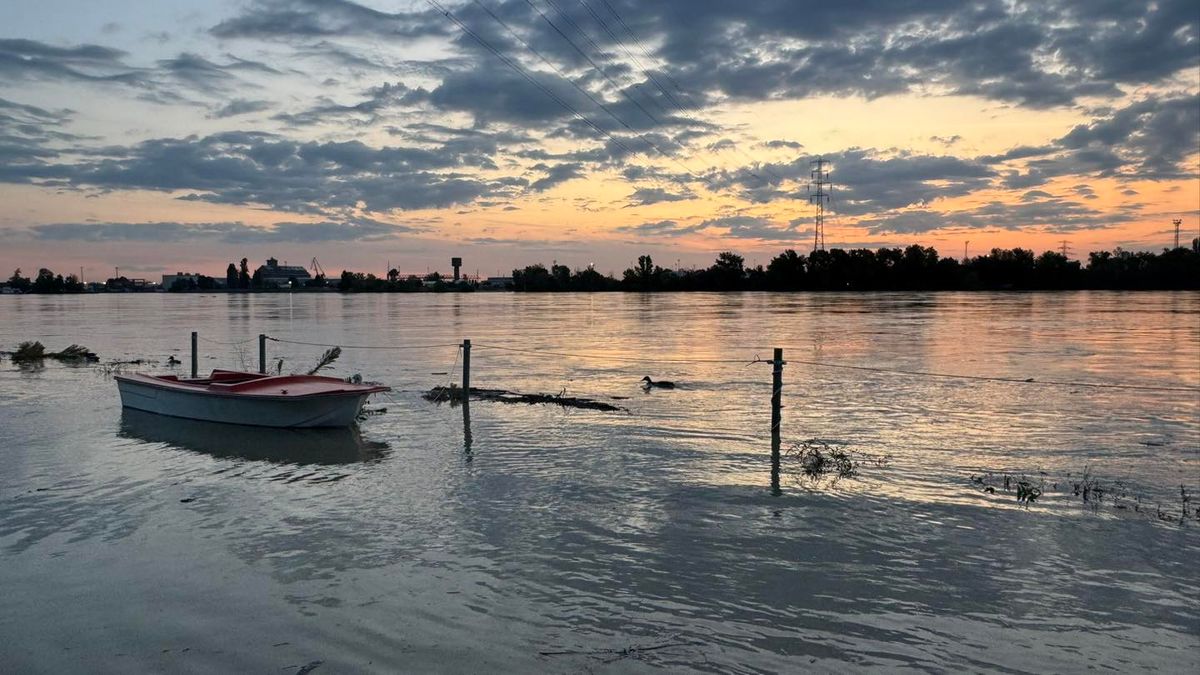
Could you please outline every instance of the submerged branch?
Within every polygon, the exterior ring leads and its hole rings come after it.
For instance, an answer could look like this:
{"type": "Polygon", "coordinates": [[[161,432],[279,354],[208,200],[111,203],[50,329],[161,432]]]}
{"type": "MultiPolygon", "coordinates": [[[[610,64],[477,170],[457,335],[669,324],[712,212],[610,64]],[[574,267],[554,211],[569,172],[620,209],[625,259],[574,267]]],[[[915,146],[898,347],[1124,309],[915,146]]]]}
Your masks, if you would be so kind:
{"type": "MultiPolygon", "coordinates": [[[[586,409],[610,412],[625,412],[624,408],[605,402],[587,398],[566,396],[565,391],[555,395],[539,393],[534,394],[522,393],[499,389],[482,389],[473,387],[469,390],[471,399],[504,403],[551,404],[571,408],[586,409]]],[[[441,386],[435,387],[423,395],[426,400],[437,403],[448,401],[453,404],[463,399],[463,390],[453,383],[450,387],[441,386]]]]}

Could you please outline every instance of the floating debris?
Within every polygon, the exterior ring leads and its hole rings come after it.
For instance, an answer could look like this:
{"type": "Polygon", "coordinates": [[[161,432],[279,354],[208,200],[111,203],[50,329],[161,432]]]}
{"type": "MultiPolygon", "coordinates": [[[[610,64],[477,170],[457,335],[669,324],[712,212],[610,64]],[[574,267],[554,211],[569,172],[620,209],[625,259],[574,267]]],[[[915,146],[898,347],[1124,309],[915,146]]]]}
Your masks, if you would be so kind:
{"type": "Polygon", "coordinates": [[[131,360],[116,360],[99,364],[98,371],[101,375],[108,376],[119,374],[125,374],[131,371],[134,367],[158,362],[140,358],[131,360]]]}
{"type": "MultiPolygon", "coordinates": [[[[624,408],[608,403],[589,398],[566,396],[564,391],[557,394],[529,394],[500,389],[483,389],[472,387],[470,391],[471,399],[504,403],[547,404],[559,405],[563,407],[594,410],[609,412],[626,412],[624,408]]],[[[423,395],[426,400],[436,403],[447,401],[453,405],[459,403],[463,398],[463,390],[452,383],[449,387],[441,386],[435,387],[423,395]]]]}

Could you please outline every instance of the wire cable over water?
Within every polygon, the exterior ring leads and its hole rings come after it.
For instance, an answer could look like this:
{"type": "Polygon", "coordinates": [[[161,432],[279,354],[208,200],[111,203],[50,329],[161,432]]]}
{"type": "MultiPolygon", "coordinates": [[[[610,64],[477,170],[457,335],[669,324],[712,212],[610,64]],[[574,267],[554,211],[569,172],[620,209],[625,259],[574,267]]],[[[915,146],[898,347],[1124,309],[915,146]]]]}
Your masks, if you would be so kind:
{"type": "Polygon", "coordinates": [[[442,348],[459,347],[460,343],[401,345],[354,345],[310,342],[289,340],[270,336],[265,336],[267,340],[282,343],[308,346],[323,347],[339,347],[343,349],[367,349],[390,350],[431,349],[442,348]]]}
{"type": "Polygon", "coordinates": [[[202,342],[223,346],[239,346],[252,343],[254,342],[255,338],[249,338],[244,340],[227,342],[207,338],[202,335],[197,334],[197,339],[202,342]]]}
{"type": "MultiPolygon", "coordinates": [[[[836,363],[790,358],[785,363],[813,367],[929,378],[1003,383],[1025,385],[1144,391],[1179,392],[1200,395],[1200,387],[1075,381],[947,373],[836,363]]],[[[578,353],[510,347],[487,343],[474,343],[474,348],[540,356],[550,356],[630,363],[729,364],[747,366],[757,364],[773,364],[773,359],[764,359],[757,356],[751,359],[682,358],[660,357],[635,357],[588,353],[578,353]]],[[[267,336],[268,340],[282,343],[321,347],[340,347],[344,349],[410,350],[461,347],[460,343],[401,345],[340,345],[290,340],[267,336]]],[[[237,343],[217,343],[239,345],[248,341],[237,343]]]]}
{"type": "Polygon", "coordinates": [[[788,363],[829,368],[903,375],[907,376],[946,379],[954,379],[1036,385],[1107,389],[1184,392],[1200,394],[1200,388],[1184,386],[1168,386],[1115,383],[1087,382],[1052,380],[1038,380],[1034,378],[1023,378],[942,373],[834,363],[793,359],[789,359],[788,363]]]}
{"type": "Polygon", "coordinates": [[[751,365],[757,363],[773,363],[768,359],[762,359],[758,357],[751,359],[692,359],[614,356],[601,354],[571,353],[542,350],[535,350],[515,348],[483,343],[474,343],[472,347],[519,353],[555,356],[571,358],[585,358],[634,363],[702,363],[751,365]]]}

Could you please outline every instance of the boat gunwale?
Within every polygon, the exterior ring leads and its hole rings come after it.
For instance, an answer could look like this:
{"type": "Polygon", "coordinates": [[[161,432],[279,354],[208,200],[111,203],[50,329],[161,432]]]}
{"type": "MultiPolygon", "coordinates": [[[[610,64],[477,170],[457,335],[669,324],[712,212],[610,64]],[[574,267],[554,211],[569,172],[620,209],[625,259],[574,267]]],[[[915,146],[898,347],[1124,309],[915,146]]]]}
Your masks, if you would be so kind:
{"type": "Polygon", "coordinates": [[[329,397],[355,397],[390,391],[390,387],[379,385],[357,385],[342,382],[357,389],[297,394],[263,394],[240,392],[223,392],[210,389],[206,386],[190,385],[184,381],[177,380],[170,383],[160,380],[155,376],[142,373],[135,373],[131,375],[113,375],[114,379],[121,382],[189,395],[206,396],[247,400],[264,400],[291,401],[329,397]]]}

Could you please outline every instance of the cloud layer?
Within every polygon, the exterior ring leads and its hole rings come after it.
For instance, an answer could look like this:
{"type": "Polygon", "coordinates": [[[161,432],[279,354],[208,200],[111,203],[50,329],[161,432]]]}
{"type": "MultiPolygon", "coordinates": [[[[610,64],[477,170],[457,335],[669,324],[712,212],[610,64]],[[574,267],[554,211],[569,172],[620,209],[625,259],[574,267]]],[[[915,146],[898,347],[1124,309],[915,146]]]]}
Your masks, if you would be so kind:
{"type": "Polygon", "coordinates": [[[445,13],[418,4],[408,11],[384,11],[350,0],[248,0],[180,42],[133,40],[115,23],[91,40],[70,44],[35,35],[0,39],[0,183],[91,197],[138,190],[166,194],[176,202],[262,209],[282,214],[277,225],[261,229],[234,222],[185,223],[175,214],[154,223],[47,223],[28,230],[40,240],[366,241],[412,231],[387,222],[412,210],[522,207],[563,189],[590,189],[601,180],[624,181],[593,200],[612,210],[617,236],[671,240],[694,234],[766,242],[794,240],[803,234],[795,223],[766,213],[773,207],[806,203],[811,160],[800,141],[757,136],[752,126],[714,122],[731,107],[817,97],[919,97],[933,105],[946,96],[969,97],[1011,114],[1068,110],[1080,120],[1071,130],[988,154],[968,153],[969,141],[958,134],[934,135],[923,148],[849,146],[827,153],[836,185],[832,207],[871,235],[914,234],[966,228],[1060,232],[1110,228],[1141,217],[1141,203],[1099,207],[1094,181],[1196,181],[1200,141],[1200,16],[1192,0],[969,0],[859,0],[847,3],[593,0],[541,2],[510,0],[450,3],[445,13]],[[105,100],[162,111],[130,122],[126,133],[88,133],[110,117],[105,100]],[[642,216],[675,207],[688,217],[642,216]],[[71,93],[71,110],[53,103],[71,93]]]}

